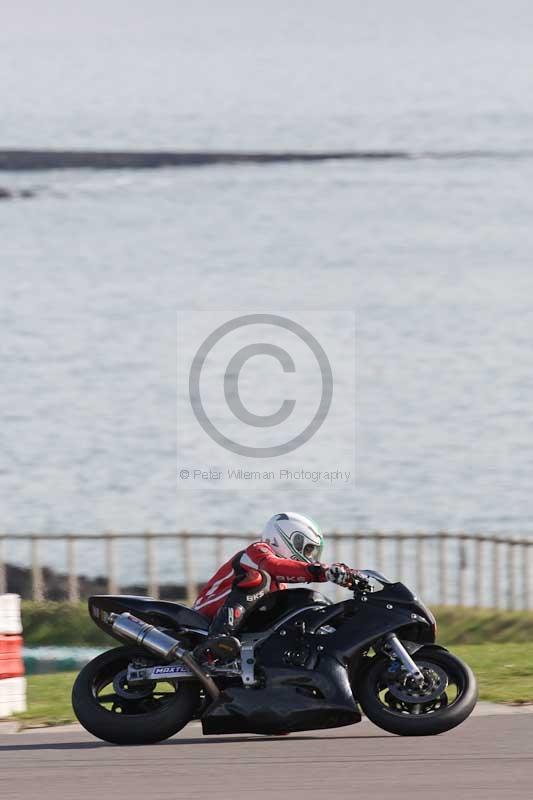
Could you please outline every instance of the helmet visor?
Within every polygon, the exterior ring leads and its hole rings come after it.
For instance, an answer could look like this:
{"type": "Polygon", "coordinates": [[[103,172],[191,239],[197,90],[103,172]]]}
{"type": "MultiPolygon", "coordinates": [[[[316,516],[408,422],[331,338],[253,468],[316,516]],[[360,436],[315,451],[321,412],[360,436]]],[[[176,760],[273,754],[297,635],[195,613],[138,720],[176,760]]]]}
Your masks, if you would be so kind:
{"type": "Polygon", "coordinates": [[[303,554],[306,559],[311,562],[320,561],[322,552],[322,545],[317,545],[310,543],[306,543],[303,549],[303,554]]]}

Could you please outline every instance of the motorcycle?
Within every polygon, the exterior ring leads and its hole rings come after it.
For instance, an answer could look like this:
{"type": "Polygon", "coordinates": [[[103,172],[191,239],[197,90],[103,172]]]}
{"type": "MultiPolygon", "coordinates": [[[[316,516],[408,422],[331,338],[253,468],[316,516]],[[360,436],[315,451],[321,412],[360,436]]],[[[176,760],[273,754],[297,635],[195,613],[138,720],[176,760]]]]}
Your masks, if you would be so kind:
{"type": "Polygon", "coordinates": [[[240,655],[231,662],[215,659],[205,662],[197,655],[208,634],[209,620],[182,604],[134,596],[95,595],[89,598],[89,612],[96,625],[124,644],[98,656],[82,669],[73,686],[72,701],[76,717],[86,730],[99,738],[117,744],[144,744],[158,742],[175,734],[193,719],[200,719],[204,734],[250,734],[279,735],[299,731],[340,727],[361,721],[361,710],[377,726],[391,733],[407,736],[423,736],[443,733],[462,723],[471,713],[477,701],[476,679],[470,668],[436,641],[436,621],[430,610],[401,582],[392,582],[375,570],[351,573],[351,598],[335,603],[310,588],[298,588],[275,592],[262,597],[247,614],[240,634],[240,655]]]}

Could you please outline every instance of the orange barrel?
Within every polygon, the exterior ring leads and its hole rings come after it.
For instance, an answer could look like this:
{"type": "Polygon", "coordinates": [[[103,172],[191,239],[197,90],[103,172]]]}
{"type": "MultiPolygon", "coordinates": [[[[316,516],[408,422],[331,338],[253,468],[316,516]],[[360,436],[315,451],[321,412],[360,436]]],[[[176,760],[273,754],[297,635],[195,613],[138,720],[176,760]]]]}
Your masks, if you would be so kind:
{"type": "Polygon", "coordinates": [[[24,666],[22,654],[23,640],[21,636],[17,635],[0,635],[0,679],[19,677],[24,676],[24,666]]]}
{"type": "Polygon", "coordinates": [[[8,717],[15,713],[26,710],[26,683],[22,653],[23,644],[20,608],[20,598],[17,594],[0,594],[0,718],[8,717]]]}

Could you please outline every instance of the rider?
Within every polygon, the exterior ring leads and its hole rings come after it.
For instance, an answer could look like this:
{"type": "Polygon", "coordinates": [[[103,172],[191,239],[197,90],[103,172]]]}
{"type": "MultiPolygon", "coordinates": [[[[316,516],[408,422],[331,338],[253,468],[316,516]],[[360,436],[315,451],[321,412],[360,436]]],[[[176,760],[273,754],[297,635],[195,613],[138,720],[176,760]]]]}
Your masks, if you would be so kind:
{"type": "Polygon", "coordinates": [[[297,513],[278,513],[269,519],[262,533],[260,542],[256,542],[241,550],[221,566],[203,588],[194,605],[194,609],[212,620],[207,640],[201,646],[202,655],[209,651],[216,657],[225,659],[237,657],[241,645],[236,637],[246,614],[263,596],[273,591],[287,589],[287,583],[307,583],[331,581],[341,586],[350,585],[354,572],[343,563],[329,565],[320,562],[323,545],[323,536],[318,526],[311,520],[297,513]]]}

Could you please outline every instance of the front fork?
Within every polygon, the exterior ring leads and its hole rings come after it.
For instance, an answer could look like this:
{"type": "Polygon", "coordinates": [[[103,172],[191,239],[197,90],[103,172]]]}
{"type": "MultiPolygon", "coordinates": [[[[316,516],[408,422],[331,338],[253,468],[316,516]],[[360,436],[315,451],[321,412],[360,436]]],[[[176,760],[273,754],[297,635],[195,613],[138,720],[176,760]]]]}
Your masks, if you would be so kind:
{"type": "Polygon", "coordinates": [[[392,659],[397,659],[402,665],[407,674],[417,683],[420,684],[425,680],[423,674],[405,647],[394,633],[389,633],[384,640],[383,650],[388,657],[392,659]]]}

